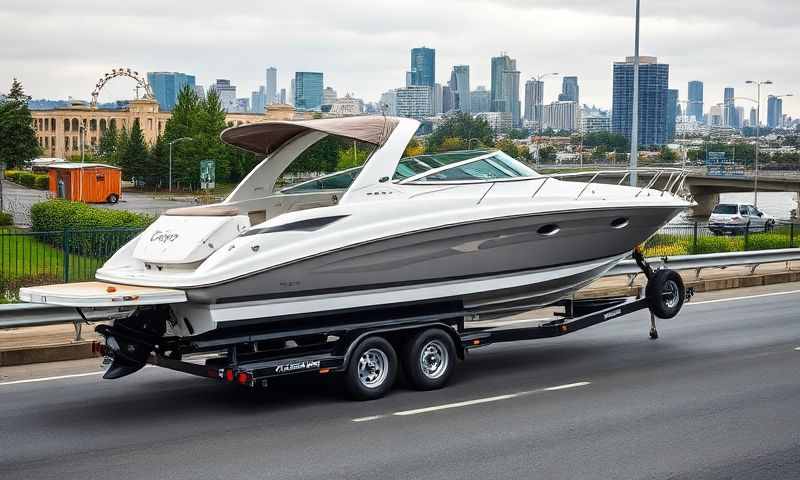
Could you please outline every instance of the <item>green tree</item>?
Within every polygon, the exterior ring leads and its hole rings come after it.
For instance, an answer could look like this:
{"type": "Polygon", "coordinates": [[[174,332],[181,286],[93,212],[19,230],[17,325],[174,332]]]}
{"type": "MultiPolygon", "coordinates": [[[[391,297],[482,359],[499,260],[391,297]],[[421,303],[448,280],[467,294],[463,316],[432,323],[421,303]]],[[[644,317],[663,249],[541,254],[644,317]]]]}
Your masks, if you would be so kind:
{"type": "Polygon", "coordinates": [[[463,150],[467,148],[467,142],[463,138],[455,137],[448,137],[443,139],[437,150],[439,152],[455,151],[459,150],[463,150]]]}
{"type": "Polygon", "coordinates": [[[134,120],[126,145],[125,151],[121,154],[119,163],[124,177],[129,179],[133,177],[144,178],[151,174],[148,170],[149,154],[144,137],[138,118],[134,120]]]}
{"type": "Polygon", "coordinates": [[[360,148],[354,142],[351,147],[346,149],[340,149],[338,152],[338,158],[336,170],[343,170],[359,166],[365,163],[370,153],[370,149],[360,148]]]}
{"type": "Polygon", "coordinates": [[[460,113],[448,117],[438,126],[435,128],[427,140],[427,150],[430,152],[437,152],[446,138],[461,138],[467,145],[474,137],[481,145],[488,146],[493,145],[495,140],[495,134],[485,119],[479,118],[473,118],[470,114],[460,113]]]}
{"type": "Polygon", "coordinates": [[[556,153],[556,149],[552,146],[544,146],[539,150],[540,162],[554,162],[557,158],[556,153]]]}
{"type": "Polygon", "coordinates": [[[14,77],[9,93],[0,102],[0,162],[5,162],[9,168],[16,168],[21,166],[40,155],[41,151],[33,125],[33,120],[27,104],[30,98],[26,95],[20,82],[14,77]]]}
{"type": "Polygon", "coordinates": [[[114,121],[103,133],[98,144],[97,155],[102,162],[112,165],[117,165],[119,160],[117,154],[119,135],[114,121]]]}
{"type": "Polygon", "coordinates": [[[513,158],[519,158],[521,157],[519,149],[517,145],[511,139],[507,138],[503,138],[496,142],[495,147],[513,158]]]}

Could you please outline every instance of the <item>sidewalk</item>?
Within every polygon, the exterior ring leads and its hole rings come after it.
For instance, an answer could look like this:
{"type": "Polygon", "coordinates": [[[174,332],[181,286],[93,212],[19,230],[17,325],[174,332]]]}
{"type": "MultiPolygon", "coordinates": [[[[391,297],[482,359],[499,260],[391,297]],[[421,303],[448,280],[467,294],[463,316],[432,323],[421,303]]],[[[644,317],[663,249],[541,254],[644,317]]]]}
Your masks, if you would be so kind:
{"type": "MultiPolygon", "coordinates": [[[[96,355],[92,351],[92,343],[98,339],[92,326],[83,326],[82,340],[75,342],[75,332],[72,324],[0,330],[0,367],[23,364],[87,358],[96,355]]],[[[713,268],[703,269],[698,279],[694,270],[680,271],[687,288],[694,288],[696,292],[700,292],[792,282],[800,282],[800,265],[795,265],[793,270],[787,270],[785,262],[760,265],[751,275],[751,267],[730,267],[723,269],[713,268]]],[[[618,296],[633,296],[645,282],[644,276],[639,273],[631,287],[627,276],[619,276],[602,278],[577,293],[576,298],[584,298],[618,296]]],[[[544,317],[551,315],[550,311],[543,310],[524,312],[509,316],[508,320],[512,321],[519,318],[544,317]]]]}

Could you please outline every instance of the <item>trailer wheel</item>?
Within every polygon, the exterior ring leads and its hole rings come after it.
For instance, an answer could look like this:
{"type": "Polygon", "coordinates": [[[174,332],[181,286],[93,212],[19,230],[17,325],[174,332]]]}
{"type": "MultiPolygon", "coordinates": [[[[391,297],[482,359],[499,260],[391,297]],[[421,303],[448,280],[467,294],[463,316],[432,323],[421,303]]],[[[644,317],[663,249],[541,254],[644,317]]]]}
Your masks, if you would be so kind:
{"type": "Polygon", "coordinates": [[[646,295],[649,300],[652,313],[656,316],[663,319],[668,319],[674,317],[681,309],[685,299],[685,288],[682,279],[678,273],[672,270],[667,269],[663,269],[655,272],[651,279],[648,282],[646,289],[646,295]]]}
{"type": "Polygon", "coordinates": [[[409,381],[414,388],[420,390],[431,390],[443,387],[449,379],[454,369],[456,358],[454,342],[448,334],[440,329],[433,328],[423,331],[413,336],[405,345],[403,351],[404,366],[409,381]]]}
{"type": "Polygon", "coordinates": [[[113,193],[109,195],[107,199],[108,203],[113,204],[114,204],[118,203],[119,199],[119,197],[117,194],[113,193]]]}
{"type": "Polygon", "coordinates": [[[348,367],[345,373],[345,384],[348,394],[356,400],[372,400],[384,396],[393,386],[397,372],[397,355],[390,343],[381,337],[373,336],[365,339],[356,347],[348,367]]]}

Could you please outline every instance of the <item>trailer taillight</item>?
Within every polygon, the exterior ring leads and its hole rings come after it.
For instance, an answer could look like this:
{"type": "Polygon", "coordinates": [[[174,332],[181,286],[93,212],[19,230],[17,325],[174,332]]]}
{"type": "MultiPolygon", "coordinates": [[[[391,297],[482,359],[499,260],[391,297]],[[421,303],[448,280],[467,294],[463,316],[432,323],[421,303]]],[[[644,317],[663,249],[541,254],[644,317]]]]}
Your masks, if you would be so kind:
{"type": "Polygon", "coordinates": [[[237,376],[237,379],[238,383],[244,385],[249,383],[252,379],[251,375],[249,373],[245,372],[239,372],[237,376]]]}

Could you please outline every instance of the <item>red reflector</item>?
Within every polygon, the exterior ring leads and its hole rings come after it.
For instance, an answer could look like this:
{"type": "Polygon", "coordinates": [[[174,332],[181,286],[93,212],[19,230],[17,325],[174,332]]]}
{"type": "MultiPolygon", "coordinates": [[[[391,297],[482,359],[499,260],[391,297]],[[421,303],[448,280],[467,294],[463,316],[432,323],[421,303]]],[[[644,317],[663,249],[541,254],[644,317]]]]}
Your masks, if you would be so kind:
{"type": "Polygon", "coordinates": [[[225,372],[225,379],[230,382],[234,381],[234,374],[233,370],[229,369],[226,369],[225,372]]]}
{"type": "Polygon", "coordinates": [[[237,376],[238,383],[243,384],[247,384],[250,380],[250,376],[248,373],[244,372],[239,372],[237,376]]]}

